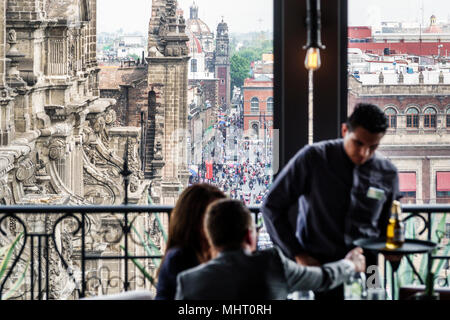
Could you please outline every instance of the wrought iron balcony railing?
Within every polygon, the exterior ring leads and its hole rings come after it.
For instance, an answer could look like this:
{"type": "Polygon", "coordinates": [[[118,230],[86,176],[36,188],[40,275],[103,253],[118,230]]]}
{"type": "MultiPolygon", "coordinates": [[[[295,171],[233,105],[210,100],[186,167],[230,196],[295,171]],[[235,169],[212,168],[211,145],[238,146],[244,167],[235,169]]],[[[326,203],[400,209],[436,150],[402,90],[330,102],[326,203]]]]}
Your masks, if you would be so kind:
{"type": "Polygon", "coordinates": [[[3,249],[0,256],[0,264],[4,261],[3,273],[0,270],[0,299],[75,299],[92,295],[98,295],[138,289],[154,290],[154,278],[161,259],[170,218],[171,206],[125,206],[5,206],[0,209],[0,245],[3,249]]]}
{"type": "MultiPolygon", "coordinates": [[[[77,299],[82,297],[115,293],[139,289],[155,290],[156,272],[159,266],[167,237],[167,229],[170,219],[171,206],[3,206],[0,210],[0,299],[77,299]]],[[[403,209],[408,226],[406,231],[417,237],[440,242],[439,252],[428,255],[422,264],[429,270],[432,261],[439,260],[448,264],[449,256],[450,219],[447,215],[450,210],[449,205],[404,205],[403,209]]],[[[256,223],[260,222],[259,207],[251,207],[256,223]]],[[[438,279],[439,285],[449,286],[447,274],[438,279]]],[[[417,272],[415,279],[423,284],[423,275],[417,272]]],[[[438,266],[442,274],[444,269],[441,262],[438,266]]],[[[408,262],[415,263],[413,256],[408,262]]],[[[266,245],[269,240],[266,234],[266,245]]]]}

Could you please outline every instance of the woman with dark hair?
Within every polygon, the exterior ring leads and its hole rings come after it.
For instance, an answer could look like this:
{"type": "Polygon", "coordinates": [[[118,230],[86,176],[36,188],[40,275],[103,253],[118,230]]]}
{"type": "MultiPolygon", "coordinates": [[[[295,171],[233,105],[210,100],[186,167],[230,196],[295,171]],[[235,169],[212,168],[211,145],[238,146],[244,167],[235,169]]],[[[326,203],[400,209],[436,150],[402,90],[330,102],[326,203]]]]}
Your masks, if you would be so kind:
{"type": "Polygon", "coordinates": [[[218,199],[226,198],[226,195],[216,187],[208,184],[196,184],[189,187],[182,192],[171,214],[169,228],[168,240],[164,257],[158,271],[158,279],[156,300],[174,300],[176,291],[176,278],[179,273],[187,269],[192,268],[211,259],[210,247],[203,229],[203,220],[206,209],[209,204],[218,199]]]}

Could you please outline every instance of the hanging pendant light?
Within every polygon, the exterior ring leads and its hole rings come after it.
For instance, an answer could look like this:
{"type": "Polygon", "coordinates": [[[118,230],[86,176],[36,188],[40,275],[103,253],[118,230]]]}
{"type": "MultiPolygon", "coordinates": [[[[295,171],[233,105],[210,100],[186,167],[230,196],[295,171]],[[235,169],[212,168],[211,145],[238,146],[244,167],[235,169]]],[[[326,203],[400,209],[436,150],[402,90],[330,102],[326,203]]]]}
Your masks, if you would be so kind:
{"type": "Polygon", "coordinates": [[[308,144],[312,144],[314,140],[313,137],[314,114],[313,109],[314,99],[313,88],[314,90],[313,79],[314,71],[318,70],[321,66],[320,49],[325,49],[325,46],[321,42],[321,23],[320,0],[307,0],[307,17],[306,21],[307,31],[307,44],[302,48],[307,50],[305,61],[305,67],[308,71],[308,144]]]}
{"type": "Polygon", "coordinates": [[[305,68],[309,70],[315,71],[320,68],[321,64],[320,49],[325,49],[325,46],[321,42],[321,21],[320,0],[307,0],[307,17],[306,21],[307,29],[307,44],[302,48],[307,50],[305,61],[305,68]]]}

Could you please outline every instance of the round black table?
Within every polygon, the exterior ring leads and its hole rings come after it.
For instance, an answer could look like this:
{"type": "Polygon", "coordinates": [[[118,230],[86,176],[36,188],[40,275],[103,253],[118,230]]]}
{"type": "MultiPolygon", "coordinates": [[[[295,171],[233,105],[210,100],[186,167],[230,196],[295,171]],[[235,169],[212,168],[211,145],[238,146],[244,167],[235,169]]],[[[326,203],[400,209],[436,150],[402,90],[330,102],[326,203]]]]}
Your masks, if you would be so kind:
{"type": "Polygon", "coordinates": [[[397,271],[401,261],[401,258],[405,255],[423,253],[428,253],[434,249],[437,245],[436,243],[429,241],[413,239],[406,239],[402,247],[395,249],[390,249],[386,248],[386,238],[365,238],[363,239],[359,239],[353,242],[354,245],[360,247],[364,250],[372,251],[376,253],[380,253],[385,256],[392,256],[388,260],[392,268],[392,277],[391,279],[392,283],[391,287],[392,298],[394,301],[394,273],[397,271]],[[394,257],[398,256],[396,260],[394,257]]]}

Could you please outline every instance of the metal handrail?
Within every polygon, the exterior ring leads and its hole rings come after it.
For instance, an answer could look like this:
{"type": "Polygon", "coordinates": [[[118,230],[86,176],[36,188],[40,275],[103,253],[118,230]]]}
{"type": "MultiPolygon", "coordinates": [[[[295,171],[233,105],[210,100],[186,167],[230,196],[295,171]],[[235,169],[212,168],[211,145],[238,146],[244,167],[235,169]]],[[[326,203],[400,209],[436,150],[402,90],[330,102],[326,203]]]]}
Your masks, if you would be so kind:
{"type": "MultiPolygon", "coordinates": [[[[0,213],[21,213],[19,214],[28,213],[53,214],[70,213],[108,213],[112,212],[117,213],[136,213],[140,212],[155,213],[167,213],[172,211],[174,207],[173,206],[155,205],[127,205],[105,206],[88,205],[78,206],[48,205],[13,205],[9,206],[0,206],[0,213]]],[[[251,212],[256,213],[260,211],[260,207],[252,206],[248,207],[251,212]]]]}
{"type": "MultiPolygon", "coordinates": [[[[160,213],[167,214],[169,224],[173,206],[161,205],[119,205],[115,206],[109,205],[105,206],[89,205],[76,206],[54,205],[14,205],[12,206],[0,206],[0,222],[9,217],[19,222],[25,230],[24,235],[25,241],[6,278],[10,276],[25,248],[27,242],[31,247],[29,253],[32,257],[37,256],[32,251],[38,249],[37,260],[39,270],[37,274],[31,273],[31,291],[33,291],[33,276],[37,278],[39,287],[37,299],[42,299],[42,293],[46,293],[45,297],[48,298],[48,286],[49,272],[47,258],[48,252],[47,248],[51,243],[56,250],[62,263],[69,275],[73,278],[73,270],[66,262],[56,246],[56,225],[65,219],[72,218],[76,220],[79,229],[73,233],[81,232],[81,277],[81,286],[78,290],[80,297],[85,296],[86,289],[87,261],[98,260],[110,260],[125,261],[125,290],[129,290],[128,267],[128,262],[134,259],[150,259],[163,257],[158,253],[151,255],[132,254],[128,253],[128,237],[131,233],[131,228],[133,221],[128,222],[128,214],[151,213],[160,213]],[[119,222],[126,249],[123,254],[111,256],[100,255],[87,251],[85,240],[87,221],[89,214],[114,214],[123,215],[124,222],[121,216],[119,222]],[[53,229],[38,233],[28,230],[22,218],[33,214],[54,215],[63,215],[54,222],[53,229]],[[46,284],[41,287],[41,280],[45,280],[46,284]],[[38,276],[42,272],[43,276],[38,276]]],[[[444,204],[414,205],[402,205],[403,213],[409,214],[408,218],[417,217],[422,218],[428,231],[427,239],[430,239],[430,219],[432,215],[441,213],[450,213],[450,205],[444,204]]],[[[261,206],[249,206],[248,208],[254,215],[255,223],[258,223],[261,206]]],[[[450,257],[429,254],[428,259],[450,259],[450,257]]],[[[4,285],[7,279],[0,279],[0,292],[4,285]]],[[[31,266],[32,271],[34,262],[32,259],[31,266]]],[[[33,292],[31,292],[31,299],[34,299],[33,292]]],[[[0,230],[3,234],[1,225],[0,230]]]]}
{"type": "MultiPolygon", "coordinates": [[[[12,205],[8,206],[0,206],[0,213],[78,213],[82,212],[87,213],[124,212],[122,213],[129,212],[170,212],[173,208],[173,206],[161,205],[113,205],[104,206],[90,205],[74,206],[53,205],[12,205]]],[[[420,205],[406,204],[402,206],[402,211],[406,213],[446,213],[450,212],[450,205],[444,204],[422,204],[420,205]]],[[[260,211],[261,206],[248,206],[248,209],[252,212],[256,213],[260,211]]]]}

